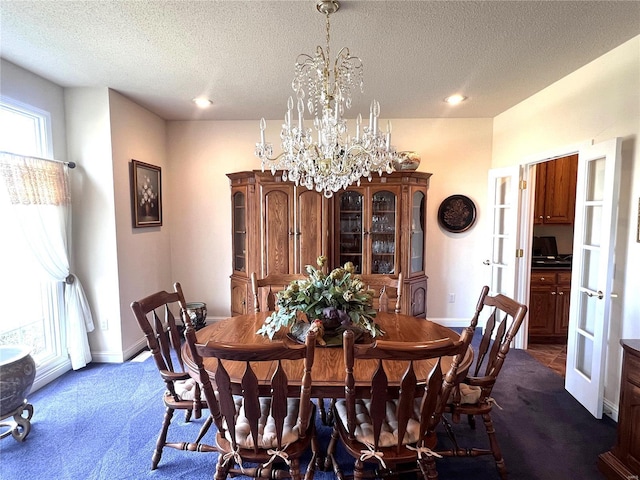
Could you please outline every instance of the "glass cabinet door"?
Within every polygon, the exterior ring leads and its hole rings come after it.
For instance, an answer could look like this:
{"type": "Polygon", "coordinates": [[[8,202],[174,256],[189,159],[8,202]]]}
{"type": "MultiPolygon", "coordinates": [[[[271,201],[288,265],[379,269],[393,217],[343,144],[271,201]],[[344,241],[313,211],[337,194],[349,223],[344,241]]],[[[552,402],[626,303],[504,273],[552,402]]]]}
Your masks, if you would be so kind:
{"type": "Polygon", "coordinates": [[[410,274],[424,271],[425,224],[424,226],[425,212],[425,203],[426,197],[424,193],[420,191],[415,191],[412,196],[411,207],[411,219],[410,252],[410,274]]]}
{"type": "Polygon", "coordinates": [[[233,195],[233,270],[244,272],[246,269],[246,239],[247,235],[246,228],[246,198],[244,192],[238,192],[233,195]]]}
{"type": "Polygon", "coordinates": [[[395,273],[395,264],[397,239],[396,236],[396,196],[393,192],[387,191],[377,191],[372,195],[370,239],[371,259],[370,267],[372,274],[391,274],[395,273]]]}
{"type": "Polygon", "coordinates": [[[363,196],[360,192],[354,191],[347,191],[340,194],[338,203],[339,207],[338,220],[337,218],[339,232],[338,247],[339,265],[343,265],[347,262],[352,262],[355,267],[355,273],[363,273],[363,196]]]}

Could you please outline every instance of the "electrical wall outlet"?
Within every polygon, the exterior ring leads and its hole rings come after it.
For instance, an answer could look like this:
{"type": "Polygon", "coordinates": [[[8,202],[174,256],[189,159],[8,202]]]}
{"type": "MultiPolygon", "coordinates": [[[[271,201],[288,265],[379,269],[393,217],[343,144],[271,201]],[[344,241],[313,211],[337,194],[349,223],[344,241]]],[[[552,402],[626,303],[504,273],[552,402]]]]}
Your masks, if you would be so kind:
{"type": "Polygon", "coordinates": [[[448,298],[449,303],[455,303],[455,293],[449,293],[448,298]]]}
{"type": "Polygon", "coordinates": [[[108,320],[106,317],[102,317],[100,320],[100,329],[103,330],[108,330],[108,320]]]}

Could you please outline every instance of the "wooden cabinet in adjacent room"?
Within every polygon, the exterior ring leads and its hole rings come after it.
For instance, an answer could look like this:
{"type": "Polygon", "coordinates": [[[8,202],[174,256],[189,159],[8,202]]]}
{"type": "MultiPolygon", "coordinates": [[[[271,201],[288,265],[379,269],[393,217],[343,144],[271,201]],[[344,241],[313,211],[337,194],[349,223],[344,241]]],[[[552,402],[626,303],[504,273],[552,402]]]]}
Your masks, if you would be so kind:
{"type": "Polygon", "coordinates": [[[568,332],[571,274],[570,270],[562,270],[543,269],[532,271],[529,308],[529,343],[566,343],[568,332]]]}
{"type": "Polygon", "coordinates": [[[251,298],[249,275],[255,271],[260,278],[272,273],[305,273],[306,264],[315,265],[317,256],[323,254],[329,259],[329,269],[352,261],[358,273],[370,275],[404,273],[403,313],[426,318],[427,278],[425,272],[426,201],[430,174],[418,172],[398,172],[382,176],[374,175],[371,182],[365,180],[360,184],[338,192],[331,198],[325,198],[323,194],[283,181],[281,173],[248,171],[228,174],[231,185],[233,213],[233,273],[231,277],[232,315],[245,314],[251,298]]]}
{"type": "Polygon", "coordinates": [[[598,459],[598,468],[608,480],[627,480],[640,478],[640,339],[628,340],[620,340],[623,350],[623,362],[620,389],[620,397],[616,444],[610,451],[600,455],[598,459]]]}
{"type": "Polygon", "coordinates": [[[534,224],[573,224],[575,212],[575,195],[576,189],[578,156],[577,154],[538,164],[536,168],[536,189],[534,209],[534,224]]]}

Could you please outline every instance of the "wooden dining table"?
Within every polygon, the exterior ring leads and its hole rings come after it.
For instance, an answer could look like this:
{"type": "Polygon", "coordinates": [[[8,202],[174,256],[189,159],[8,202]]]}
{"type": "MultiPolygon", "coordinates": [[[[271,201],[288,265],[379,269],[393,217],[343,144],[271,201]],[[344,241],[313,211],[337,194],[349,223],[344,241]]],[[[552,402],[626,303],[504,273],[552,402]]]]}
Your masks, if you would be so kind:
{"type": "MultiPolygon", "coordinates": [[[[374,319],[385,333],[382,339],[387,340],[412,342],[431,341],[449,338],[456,341],[460,334],[446,327],[425,319],[394,313],[379,312],[374,319]]],[[[261,312],[231,317],[210,324],[196,332],[197,343],[204,344],[210,341],[246,344],[261,344],[270,342],[270,339],[256,333],[271,312],[261,312]]],[[[342,348],[316,346],[313,370],[311,396],[326,398],[340,398],[344,396],[345,369],[342,348]]],[[[368,385],[377,365],[375,360],[357,362],[354,372],[356,379],[356,387],[368,385]]],[[[283,361],[283,365],[288,377],[290,387],[299,387],[302,376],[302,362],[283,361]]],[[[390,387],[398,386],[406,367],[406,362],[387,362],[386,368],[390,387]]],[[[276,366],[276,361],[269,364],[255,366],[255,372],[260,382],[268,386],[276,366]]],[[[239,384],[245,368],[240,362],[224,362],[225,366],[233,382],[239,384]]],[[[183,359],[191,375],[198,380],[198,370],[192,358],[191,353],[185,344],[182,349],[183,359]]],[[[418,377],[418,381],[424,380],[436,361],[426,360],[414,364],[417,375],[424,374],[423,378],[418,377]]],[[[203,362],[212,382],[217,362],[216,358],[204,358],[203,362]]],[[[473,351],[470,346],[461,364],[459,371],[469,367],[473,359],[473,351]]],[[[444,372],[448,370],[453,357],[443,357],[441,366],[444,372]]],[[[281,329],[273,340],[283,339],[288,333],[281,329]]]]}

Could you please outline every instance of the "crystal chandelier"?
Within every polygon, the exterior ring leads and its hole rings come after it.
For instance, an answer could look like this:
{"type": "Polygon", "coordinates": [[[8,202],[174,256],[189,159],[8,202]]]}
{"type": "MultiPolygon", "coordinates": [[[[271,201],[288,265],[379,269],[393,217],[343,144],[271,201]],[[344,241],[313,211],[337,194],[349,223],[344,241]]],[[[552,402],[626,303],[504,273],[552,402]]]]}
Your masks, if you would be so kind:
{"type": "Polygon", "coordinates": [[[296,99],[297,123],[292,118],[294,107],[294,98],[289,96],[284,122],[280,133],[282,152],[273,158],[273,145],[265,140],[266,123],[264,118],[260,119],[261,140],[256,145],[255,155],[260,158],[263,172],[267,167],[273,174],[278,170],[283,170],[283,179],[323,193],[328,198],[334,193],[355,183],[360,186],[361,177],[371,180],[372,173],[392,173],[396,150],[391,144],[391,127],[388,121],[386,133],[377,128],[381,105],[375,100],[371,102],[368,126],[362,126],[362,115],[357,116],[354,137],[348,134],[346,121],[343,117],[346,109],[350,109],[352,102],[352,92],[358,87],[363,92],[363,69],[361,59],[350,55],[347,46],[340,50],[332,66],[330,62],[330,15],[339,9],[339,3],[334,0],[322,0],[317,2],[317,10],[326,16],[326,48],[317,47],[315,56],[300,54],[296,62],[294,78],[292,84],[296,99]],[[313,129],[306,126],[304,117],[305,103],[309,113],[313,115],[313,129]]]}

